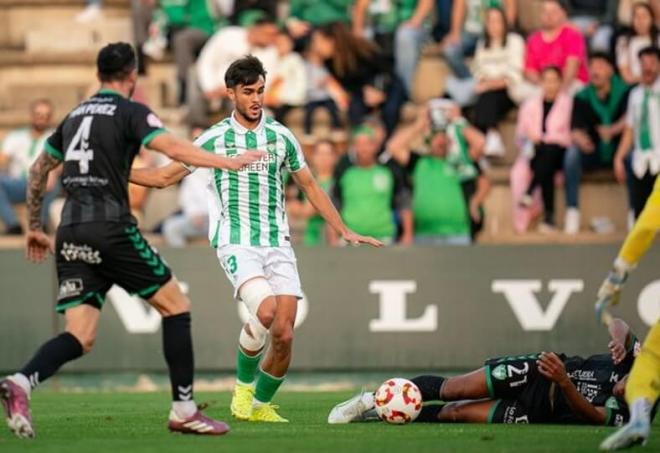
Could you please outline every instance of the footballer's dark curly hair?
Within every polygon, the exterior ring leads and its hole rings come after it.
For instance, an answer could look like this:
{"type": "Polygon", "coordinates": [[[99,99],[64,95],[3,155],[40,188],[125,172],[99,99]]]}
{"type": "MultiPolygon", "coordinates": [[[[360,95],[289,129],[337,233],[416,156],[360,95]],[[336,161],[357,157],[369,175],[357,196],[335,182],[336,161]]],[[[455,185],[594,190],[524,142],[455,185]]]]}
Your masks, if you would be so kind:
{"type": "Polygon", "coordinates": [[[109,44],[102,48],[99,52],[97,59],[97,69],[100,81],[105,82],[118,81],[126,79],[137,66],[137,58],[134,49],[130,44],[123,42],[119,42],[109,44]]]}
{"type": "Polygon", "coordinates": [[[266,78],[267,73],[263,66],[262,62],[257,58],[251,55],[248,55],[233,62],[227,70],[225,74],[225,84],[227,88],[234,88],[240,85],[251,85],[257,82],[260,77],[266,78]]]}

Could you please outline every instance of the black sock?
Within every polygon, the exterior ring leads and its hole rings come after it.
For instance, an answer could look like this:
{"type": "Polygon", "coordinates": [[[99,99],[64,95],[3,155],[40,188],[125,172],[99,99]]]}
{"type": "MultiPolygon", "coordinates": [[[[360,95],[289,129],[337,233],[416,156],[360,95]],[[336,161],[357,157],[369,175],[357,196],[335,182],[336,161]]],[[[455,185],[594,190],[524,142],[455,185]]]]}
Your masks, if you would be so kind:
{"type": "Polygon", "coordinates": [[[423,407],[420,413],[416,419],[415,418],[415,423],[440,423],[439,415],[444,405],[428,405],[423,407]]]}
{"type": "Polygon", "coordinates": [[[33,357],[24,367],[20,372],[28,378],[33,389],[40,383],[54,375],[61,366],[70,361],[77,359],[83,355],[83,348],[77,338],[68,332],[65,332],[43,344],[33,357]]]}
{"type": "Polygon", "coordinates": [[[169,370],[173,401],[193,401],[193,388],[194,358],[191,334],[191,317],[189,312],[177,315],[163,318],[163,343],[164,353],[169,370]]]}
{"type": "Polygon", "coordinates": [[[425,375],[421,375],[410,380],[417,385],[422,395],[422,400],[425,402],[440,400],[440,390],[446,378],[441,376],[425,375]]]}

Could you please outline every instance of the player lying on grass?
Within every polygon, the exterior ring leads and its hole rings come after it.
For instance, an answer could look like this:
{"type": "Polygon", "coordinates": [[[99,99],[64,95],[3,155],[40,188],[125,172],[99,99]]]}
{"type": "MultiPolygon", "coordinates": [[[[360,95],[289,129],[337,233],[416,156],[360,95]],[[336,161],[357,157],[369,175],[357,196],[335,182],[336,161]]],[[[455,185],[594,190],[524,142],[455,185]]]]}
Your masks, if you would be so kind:
{"type": "MultiPolygon", "coordinates": [[[[415,422],[464,423],[542,423],[585,424],[619,426],[629,419],[628,409],[623,399],[625,382],[640,344],[624,321],[616,318],[609,328],[611,339],[608,346],[610,352],[583,358],[578,356],[568,357],[562,354],[546,353],[488,359],[482,368],[467,374],[447,378],[439,376],[421,376],[411,379],[420,389],[425,406],[415,422]],[[434,401],[438,404],[428,404],[434,401]]],[[[333,408],[328,418],[328,423],[337,424],[375,419],[374,394],[365,392],[333,408]]]]}

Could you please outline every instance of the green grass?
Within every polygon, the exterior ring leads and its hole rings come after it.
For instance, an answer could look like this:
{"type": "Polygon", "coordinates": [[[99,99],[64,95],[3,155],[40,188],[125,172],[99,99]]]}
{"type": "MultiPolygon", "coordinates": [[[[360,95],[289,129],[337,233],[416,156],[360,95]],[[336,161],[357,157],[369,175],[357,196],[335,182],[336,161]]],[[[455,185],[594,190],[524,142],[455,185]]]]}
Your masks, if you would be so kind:
{"type": "MultiPolygon", "coordinates": [[[[326,424],[327,414],[332,405],[352,395],[345,393],[283,393],[277,398],[282,414],[291,420],[290,424],[275,425],[231,422],[228,407],[230,395],[226,393],[198,394],[196,399],[213,403],[207,412],[211,416],[230,421],[233,431],[226,436],[215,438],[174,435],[167,432],[165,425],[168,408],[168,396],[163,393],[130,394],[122,393],[92,393],[70,394],[45,391],[35,394],[32,403],[38,439],[27,441],[13,438],[8,431],[0,431],[0,452],[89,452],[93,453],[174,452],[198,453],[205,452],[287,452],[321,453],[366,452],[411,453],[447,451],[466,452],[575,452],[596,451],[598,443],[613,429],[599,427],[462,425],[427,425],[391,426],[378,422],[374,423],[332,426],[326,424]]],[[[660,425],[655,424],[653,436],[645,451],[660,451],[660,425]]]]}

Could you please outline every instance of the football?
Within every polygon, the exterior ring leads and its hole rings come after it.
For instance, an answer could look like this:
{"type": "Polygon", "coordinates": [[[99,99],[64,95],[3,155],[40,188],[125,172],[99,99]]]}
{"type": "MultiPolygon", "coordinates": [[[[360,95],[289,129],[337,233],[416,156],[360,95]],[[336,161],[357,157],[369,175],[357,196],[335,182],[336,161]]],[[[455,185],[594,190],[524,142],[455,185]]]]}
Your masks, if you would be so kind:
{"type": "Polygon", "coordinates": [[[412,382],[406,379],[400,378],[392,378],[384,382],[378,389],[375,394],[375,409],[380,419],[391,424],[405,424],[410,423],[416,419],[420,412],[422,407],[422,398],[421,393],[417,386],[412,382]]]}

